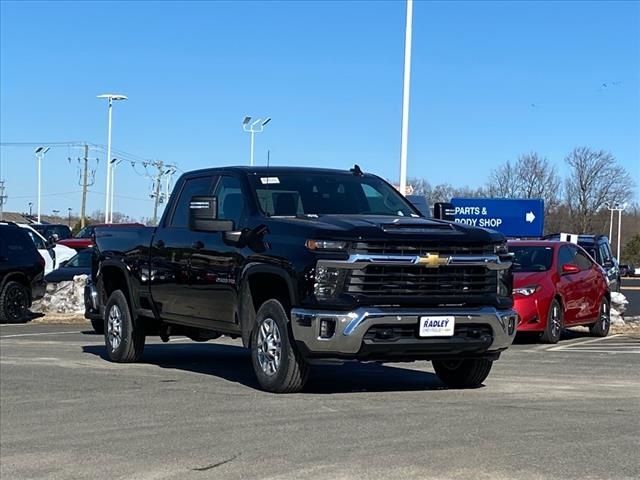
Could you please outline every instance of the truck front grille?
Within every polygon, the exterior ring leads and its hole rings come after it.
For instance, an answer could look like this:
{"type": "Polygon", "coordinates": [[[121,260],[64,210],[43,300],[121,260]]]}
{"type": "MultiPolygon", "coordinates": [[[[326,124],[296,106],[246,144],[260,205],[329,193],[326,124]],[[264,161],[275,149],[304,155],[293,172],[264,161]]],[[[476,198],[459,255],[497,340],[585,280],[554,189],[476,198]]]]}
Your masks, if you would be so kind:
{"type": "Polygon", "coordinates": [[[346,278],[345,291],[348,294],[385,297],[414,295],[443,297],[473,295],[495,294],[497,289],[497,273],[481,266],[464,267],[444,266],[433,268],[422,266],[395,266],[369,265],[362,269],[350,271],[346,278]]]}
{"type": "Polygon", "coordinates": [[[403,242],[379,241],[371,241],[367,242],[356,242],[353,246],[352,253],[357,254],[405,255],[425,255],[428,253],[438,253],[441,255],[455,255],[459,254],[466,255],[473,255],[494,254],[493,245],[481,244],[473,244],[442,246],[440,245],[435,246],[425,242],[413,242],[409,243],[403,242]]]}

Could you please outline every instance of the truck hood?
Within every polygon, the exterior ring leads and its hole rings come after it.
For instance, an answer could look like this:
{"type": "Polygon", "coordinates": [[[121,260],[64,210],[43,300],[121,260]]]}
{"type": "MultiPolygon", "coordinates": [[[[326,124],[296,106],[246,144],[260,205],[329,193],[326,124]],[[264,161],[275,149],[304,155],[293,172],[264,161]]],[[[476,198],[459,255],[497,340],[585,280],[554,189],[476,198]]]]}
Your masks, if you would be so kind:
{"type": "Polygon", "coordinates": [[[93,240],[90,238],[67,238],[69,239],[59,240],[56,245],[62,245],[74,249],[83,248],[87,248],[93,245],[93,240]]]}
{"type": "Polygon", "coordinates": [[[399,239],[427,241],[436,241],[445,240],[454,243],[494,243],[504,241],[504,235],[488,229],[478,228],[441,220],[422,218],[395,216],[363,215],[322,215],[317,217],[302,217],[292,218],[286,217],[270,218],[274,222],[289,226],[296,226],[312,230],[309,234],[319,238],[326,237],[334,239],[354,240],[355,239],[378,240],[399,239]]]}

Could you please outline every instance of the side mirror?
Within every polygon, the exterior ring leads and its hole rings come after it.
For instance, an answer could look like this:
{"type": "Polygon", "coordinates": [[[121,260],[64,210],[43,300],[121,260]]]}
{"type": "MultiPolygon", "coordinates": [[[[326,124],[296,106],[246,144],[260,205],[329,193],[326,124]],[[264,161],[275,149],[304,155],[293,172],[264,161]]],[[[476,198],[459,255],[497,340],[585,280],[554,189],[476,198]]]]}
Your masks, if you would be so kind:
{"type": "Polygon", "coordinates": [[[56,244],[58,240],[57,235],[50,235],[48,238],[48,244],[52,246],[56,244]]]}
{"type": "Polygon", "coordinates": [[[189,226],[191,230],[206,232],[229,232],[234,230],[234,222],[231,220],[221,220],[217,219],[218,207],[217,197],[213,196],[195,196],[191,198],[189,205],[189,226]]]}
{"type": "Polygon", "coordinates": [[[562,267],[562,275],[579,273],[580,269],[577,265],[573,264],[564,264],[562,267]]]}
{"type": "Polygon", "coordinates": [[[445,220],[450,221],[455,221],[455,208],[452,203],[443,202],[439,202],[434,204],[434,208],[433,217],[437,219],[445,220]]]}

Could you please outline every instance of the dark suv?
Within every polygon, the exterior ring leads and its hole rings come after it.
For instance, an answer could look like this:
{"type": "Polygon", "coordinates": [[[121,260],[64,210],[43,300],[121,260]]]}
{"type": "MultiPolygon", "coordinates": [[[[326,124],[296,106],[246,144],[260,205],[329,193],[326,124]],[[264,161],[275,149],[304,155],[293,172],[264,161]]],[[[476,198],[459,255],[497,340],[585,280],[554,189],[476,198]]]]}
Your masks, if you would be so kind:
{"type": "Polygon", "coordinates": [[[45,262],[38,252],[33,242],[29,236],[28,231],[12,223],[0,223],[0,323],[16,323],[26,321],[28,310],[33,300],[41,297],[44,293],[44,272],[45,262]]]}
{"type": "MultiPolygon", "coordinates": [[[[602,267],[609,282],[610,291],[620,291],[621,277],[617,259],[613,255],[610,246],[608,237],[604,235],[577,235],[577,244],[581,247],[602,267]]],[[[551,234],[542,238],[549,240],[561,240],[560,234],[551,234]]]]}

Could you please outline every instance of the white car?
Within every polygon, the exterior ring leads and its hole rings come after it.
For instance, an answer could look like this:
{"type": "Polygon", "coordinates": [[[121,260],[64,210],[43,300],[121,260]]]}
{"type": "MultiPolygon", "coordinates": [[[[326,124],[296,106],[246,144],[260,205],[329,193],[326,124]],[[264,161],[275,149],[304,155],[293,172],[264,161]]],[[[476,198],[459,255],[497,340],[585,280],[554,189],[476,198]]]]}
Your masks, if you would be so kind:
{"type": "Polygon", "coordinates": [[[45,275],[57,268],[64,261],[66,261],[73,257],[77,252],[70,248],[63,245],[56,245],[53,247],[54,255],[53,257],[47,247],[47,242],[42,235],[30,226],[26,224],[19,224],[20,227],[27,230],[40,254],[45,259],[45,275]]]}

